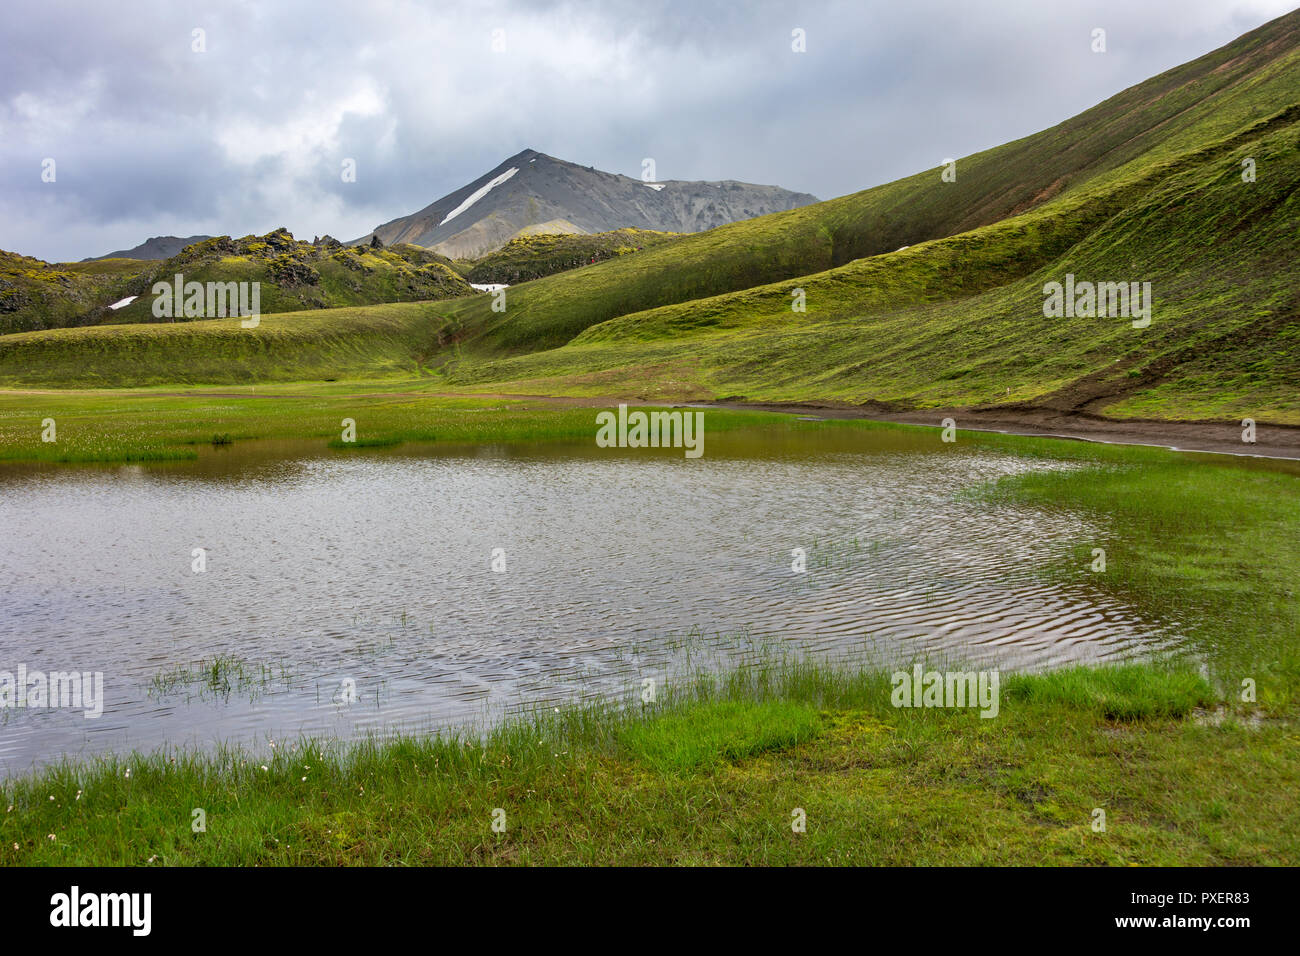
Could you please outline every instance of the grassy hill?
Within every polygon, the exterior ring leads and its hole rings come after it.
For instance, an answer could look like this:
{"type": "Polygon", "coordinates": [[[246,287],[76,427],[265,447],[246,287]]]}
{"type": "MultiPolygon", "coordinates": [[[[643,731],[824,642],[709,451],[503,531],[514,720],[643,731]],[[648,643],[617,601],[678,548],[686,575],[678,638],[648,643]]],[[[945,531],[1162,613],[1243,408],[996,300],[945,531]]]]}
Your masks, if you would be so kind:
{"type": "Polygon", "coordinates": [[[114,322],[152,322],[150,287],[157,281],[170,281],[176,273],[198,282],[256,281],[261,283],[261,310],[270,313],[447,298],[475,294],[446,258],[417,246],[397,245],[389,248],[364,246],[348,247],[328,237],[312,242],[297,240],[284,228],[262,236],[251,236],[236,240],[222,236],[188,247],[179,255],[154,265],[136,278],[142,298],[119,312],[114,322]]]}
{"type": "Polygon", "coordinates": [[[178,273],[188,282],[260,282],[260,310],[271,313],[383,303],[451,298],[475,293],[445,257],[416,246],[400,245],[388,248],[347,247],[328,237],[310,243],[296,239],[284,228],[265,235],[234,239],[222,236],[193,244],[166,260],[112,259],[54,265],[0,251],[0,333],[90,325],[161,321],[152,314],[154,282],[171,282],[178,273]],[[107,307],[130,295],[138,300],[116,311],[107,307]]]}
{"type": "Polygon", "coordinates": [[[514,238],[504,247],[465,265],[463,273],[471,282],[481,284],[501,283],[513,285],[637,252],[680,238],[680,234],[628,228],[594,234],[529,232],[514,238]]]}
{"type": "MultiPolygon", "coordinates": [[[[663,398],[829,399],[917,406],[1024,404],[1074,411],[1159,417],[1250,417],[1300,423],[1296,293],[1288,279],[1296,254],[1300,168],[1300,16],[1299,11],[1276,20],[1216,51],[1140,84],[1054,128],[956,162],[956,182],[945,182],[937,169],[846,197],[674,239],[628,255],[510,287],[502,313],[487,295],[451,299],[415,309],[386,305],[292,317],[238,347],[263,355],[259,363],[232,366],[202,359],[206,326],[196,325],[188,352],[144,331],[132,338],[128,357],[119,359],[110,329],[0,337],[0,383],[56,385],[247,381],[250,373],[285,380],[319,377],[327,364],[336,376],[430,368],[451,388],[623,395],[663,398]],[[1136,330],[1127,317],[1046,317],[1043,287],[1071,275],[1094,282],[1150,282],[1155,303],[1150,326],[1136,330]],[[803,289],[807,311],[791,311],[793,290],[803,289]],[[1242,178],[1246,159],[1254,162],[1254,181],[1242,178]],[[363,346],[370,327],[382,345],[363,346]]],[[[228,328],[212,327],[214,352],[230,347],[228,328]]]]}
{"type": "Polygon", "coordinates": [[[303,380],[326,380],[358,375],[381,376],[396,372],[414,373],[419,369],[417,356],[437,352],[442,318],[428,303],[394,303],[380,307],[321,310],[263,315],[257,329],[244,329],[236,318],[62,329],[0,337],[0,382],[114,388],[128,382],[135,385],[238,383],[303,380]]]}
{"type": "Polygon", "coordinates": [[[61,327],[73,324],[82,316],[96,308],[119,300],[130,278],[140,272],[143,264],[138,260],[104,259],[81,263],[52,264],[37,259],[0,250],[0,334],[61,327]]]}
{"type": "Polygon", "coordinates": [[[764,401],[814,399],[941,406],[1023,403],[1062,410],[1167,417],[1249,416],[1300,423],[1300,293],[1286,280],[1300,250],[1296,227],[1300,217],[1300,111],[1298,106],[1191,153],[1071,194],[1035,210],[980,229],[788,281],[622,316],[589,327],[564,348],[454,366],[449,381],[518,391],[620,392],[657,397],[737,397],[764,401]],[[1135,329],[1126,317],[1049,318],[1043,315],[1044,285],[1069,273],[1090,281],[1150,281],[1155,304],[1149,328],[1135,329]],[[1241,160],[1250,156],[1265,173],[1254,184],[1241,181],[1241,160]],[[806,295],[807,313],[792,312],[791,290],[798,286],[806,295]]]}

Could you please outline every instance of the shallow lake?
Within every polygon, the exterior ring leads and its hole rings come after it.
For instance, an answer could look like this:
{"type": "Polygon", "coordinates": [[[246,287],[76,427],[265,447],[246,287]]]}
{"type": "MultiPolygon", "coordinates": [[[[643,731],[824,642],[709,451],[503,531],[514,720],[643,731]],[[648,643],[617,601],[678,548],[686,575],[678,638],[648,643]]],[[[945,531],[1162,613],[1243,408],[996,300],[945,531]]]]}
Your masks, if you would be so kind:
{"type": "Polygon", "coordinates": [[[667,682],[704,660],[718,666],[757,653],[787,652],[907,661],[927,657],[989,666],[1035,668],[1121,657],[1178,643],[1179,627],[1100,597],[1082,568],[1078,583],[1046,584],[1034,571],[1105,532],[1086,518],[985,502],[962,489],[1032,468],[1070,467],[940,443],[936,434],[810,426],[805,431],[711,433],[704,458],[686,460],[681,451],[599,449],[592,442],[332,451],[315,442],[261,442],[203,449],[197,462],[120,466],[0,466],[0,670],[103,672],[105,706],[97,719],[69,709],[0,709],[0,772],[16,772],[69,755],[234,742],[255,748],[301,734],[338,738],[480,721],[521,706],[640,691],[646,678],[667,682]],[[195,667],[216,657],[228,665],[210,680],[195,667]],[[792,571],[795,548],[805,549],[807,572],[792,571]],[[205,549],[206,570],[194,571],[195,548],[205,549]]]}

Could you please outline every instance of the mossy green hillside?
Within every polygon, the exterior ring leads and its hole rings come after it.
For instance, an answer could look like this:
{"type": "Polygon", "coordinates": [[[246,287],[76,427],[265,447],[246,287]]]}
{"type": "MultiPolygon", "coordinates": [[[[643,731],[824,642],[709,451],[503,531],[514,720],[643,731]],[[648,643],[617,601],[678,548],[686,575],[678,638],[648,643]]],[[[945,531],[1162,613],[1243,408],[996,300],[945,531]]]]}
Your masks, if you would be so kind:
{"type": "Polygon", "coordinates": [[[93,309],[111,304],[123,298],[130,279],[141,271],[143,264],[136,260],[112,259],[81,263],[52,264],[37,259],[0,250],[0,334],[61,327],[72,324],[93,309]]]}
{"type": "Polygon", "coordinates": [[[154,322],[152,286],[157,282],[173,282],[175,274],[182,274],[187,282],[260,282],[261,312],[274,313],[385,303],[451,298],[475,293],[444,257],[416,246],[398,245],[393,247],[345,246],[327,236],[314,242],[299,241],[282,228],[261,237],[252,236],[241,239],[218,237],[191,245],[175,257],[154,265],[139,276],[140,299],[121,310],[113,322],[154,322]]]}
{"type": "Polygon", "coordinates": [[[349,308],[302,312],[262,314],[256,328],[244,328],[238,317],[155,324],[112,325],[0,336],[0,350],[10,364],[0,374],[5,383],[60,384],[78,382],[94,387],[119,387],[126,384],[244,383],[310,379],[329,380],[360,374],[379,377],[400,373],[410,376],[417,371],[420,355],[436,353],[442,318],[426,303],[393,303],[375,309],[349,308]]]}
{"type": "Polygon", "coordinates": [[[282,228],[263,236],[217,237],[190,245],[168,260],[110,260],[54,265],[0,252],[0,333],[106,324],[190,321],[174,303],[171,318],[153,315],[155,283],[173,283],[179,273],[187,283],[259,282],[259,309],[265,313],[451,298],[475,293],[445,257],[416,246],[400,245],[389,248],[363,246],[347,247],[327,236],[310,243],[297,239],[282,228]],[[129,295],[137,300],[116,310],[108,307],[129,295]]]}
{"type": "Polygon", "coordinates": [[[121,356],[114,347],[115,331],[0,338],[0,381],[7,384],[135,386],[162,382],[227,383],[427,372],[446,389],[639,396],[655,399],[740,397],[758,400],[886,401],[908,406],[1026,404],[1075,411],[1168,418],[1240,416],[1282,422],[1298,421],[1295,289],[1287,279],[1296,251],[1300,77],[1297,14],[1288,15],[1199,60],[1133,88],[1053,129],[959,162],[956,182],[943,182],[937,170],[848,197],[677,239],[593,265],[511,287],[504,312],[493,312],[493,296],[453,298],[413,312],[391,304],[321,315],[319,323],[292,318],[294,336],[258,333],[236,347],[225,326],[196,324],[193,347],[174,351],[171,338],[135,337],[121,356]],[[1043,286],[1069,274],[1091,282],[1150,282],[1154,300],[1151,326],[1134,330],[1128,316],[1050,317],[1043,315],[1043,286]],[[379,329],[377,343],[363,344],[367,322],[379,329]],[[806,312],[791,310],[796,288],[805,296],[806,312]],[[259,358],[224,361],[231,347],[259,358]],[[214,331],[213,356],[202,356],[207,331],[214,331]]]}
{"type": "MultiPolygon", "coordinates": [[[[10,384],[84,384],[125,385],[282,380],[433,370],[444,386],[538,393],[638,394],[657,399],[739,396],[755,400],[886,400],[921,406],[1031,402],[1079,410],[1140,408],[1164,418],[1246,415],[1262,420],[1298,421],[1295,291],[1282,280],[1297,249],[1295,187],[1300,181],[1296,111],[1284,111],[1204,148],[990,226],[812,275],[685,304],[638,312],[591,327],[564,348],[494,359],[457,321],[454,301],[265,317],[259,330],[243,330],[231,319],[152,328],[109,327],[0,339],[0,380],[10,384]],[[1134,330],[1129,317],[1046,317],[1042,286],[1069,273],[1099,281],[1149,281],[1154,299],[1151,326],[1134,330]],[[1263,175],[1252,184],[1241,180],[1240,159],[1252,156],[1263,175]],[[793,289],[803,289],[806,312],[792,310],[793,289]]],[[[512,304],[505,314],[523,330],[530,320],[512,304]]]]}
{"type": "Polygon", "coordinates": [[[467,340],[478,339],[485,354],[530,352],[562,346],[588,327],[618,316],[821,272],[852,261],[976,229],[1082,191],[1097,195],[1236,134],[1300,101],[1300,11],[1278,19],[1201,58],[1150,79],[1050,129],[957,161],[955,182],[944,182],[938,168],[841,198],[721,227],[574,273],[556,275],[512,289],[507,314],[492,313],[489,302],[466,300],[449,309],[467,340]]]}
{"type": "Polygon", "coordinates": [[[597,234],[543,233],[517,236],[502,248],[471,262],[456,263],[470,281],[479,284],[516,284],[637,252],[680,238],[680,234],[631,228],[626,228],[597,234]]]}
{"type": "Polygon", "coordinates": [[[794,280],[623,316],[592,326],[563,348],[475,362],[473,341],[461,346],[461,361],[447,368],[449,384],[529,392],[635,394],[664,399],[736,397],[766,401],[821,399],[894,402],[911,407],[1013,404],[1167,418],[1247,417],[1300,423],[1300,320],[1289,265],[1300,252],[1295,224],[1300,218],[1300,110],[1286,110],[1220,141],[1092,190],[1084,190],[997,224],[794,280]],[[1052,317],[1044,315],[1044,286],[1072,274],[1080,280],[1151,283],[1151,325],[1134,329],[1135,315],[1052,317]],[[1249,156],[1267,177],[1243,182],[1241,160],[1249,156]],[[792,308],[799,293],[806,312],[792,308]]]}

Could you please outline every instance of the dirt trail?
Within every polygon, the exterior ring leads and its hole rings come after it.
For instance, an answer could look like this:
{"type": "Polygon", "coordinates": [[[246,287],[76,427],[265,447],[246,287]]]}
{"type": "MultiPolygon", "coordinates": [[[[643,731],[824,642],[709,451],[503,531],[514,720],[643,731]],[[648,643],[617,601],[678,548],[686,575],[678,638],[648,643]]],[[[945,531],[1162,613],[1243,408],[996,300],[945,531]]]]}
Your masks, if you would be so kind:
{"type": "Polygon", "coordinates": [[[1004,409],[977,409],[943,408],[901,411],[867,406],[820,405],[815,403],[781,404],[709,403],[721,407],[796,413],[828,418],[862,419],[939,426],[944,418],[952,418],[959,429],[1000,432],[1019,435],[1053,437],[1122,444],[1136,444],[1235,455],[1300,459],[1300,426],[1261,423],[1256,425],[1256,443],[1243,443],[1241,421],[1165,421],[1145,419],[1110,419],[1099,415],[1030,408],[1004,409]]]}

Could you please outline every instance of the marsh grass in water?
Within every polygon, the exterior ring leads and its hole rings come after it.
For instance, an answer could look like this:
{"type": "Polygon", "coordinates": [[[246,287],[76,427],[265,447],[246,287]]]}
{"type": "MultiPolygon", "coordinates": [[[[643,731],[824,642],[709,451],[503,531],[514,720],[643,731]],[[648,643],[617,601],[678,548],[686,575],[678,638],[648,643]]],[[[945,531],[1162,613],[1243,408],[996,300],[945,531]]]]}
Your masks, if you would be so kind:
{"type": "Polygon", "coordinates": [[[1059,559],[1035,570],[1039,577],[1097,588],[1181,625],[1221,691],[1241,710],[1260,709],[1295,716],[1300,669],[1300,479],[1283,464],[1211,462],[1144,449],[1105,449],[1089,467],[1060,471],[1037,471],[1001,480],[980,492],[994,501],[1012,501],[1052,511],[1088,514],[1102,531],[1098,537],[1075,541],[1059,559]],[[1092,572],[1095,548],[1105,550],[1105,571],[1092,572]],[[1255,700],[1244,700],[1246,680],[1253,684],[1255,700]]]}
{"type": "Polygon", "coordinates": [[[877,553],[882,547],[880,542],[864,542],[855,536],[850,539],[837,540],[821,537],[814,537],[806,548],[806,567],[807,571],[830,570],[846,570],[854,564],[863,553],[877,553]]]}
{"type": "Polygon", "coordinates": [[[277,686],[287,688],[293,685],[293,676],[283,663],[251,663],[232,655],[216,655],[191,664],[178,666],[153,675],[147,687],[150,698],[165,700],[178,696],[228,700],[233,696],[246,696],[251,700],[256,700],[270,692],[277,686]]]}

